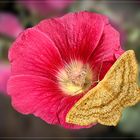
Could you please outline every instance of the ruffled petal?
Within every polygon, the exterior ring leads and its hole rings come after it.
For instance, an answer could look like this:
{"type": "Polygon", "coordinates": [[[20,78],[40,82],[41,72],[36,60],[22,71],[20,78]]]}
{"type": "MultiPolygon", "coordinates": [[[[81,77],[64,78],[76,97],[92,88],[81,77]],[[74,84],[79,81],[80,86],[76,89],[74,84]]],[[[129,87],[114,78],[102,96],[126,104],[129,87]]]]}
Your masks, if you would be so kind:
{"type": "Polygon", "coordinates": [[[118,32],[109,24],[107,24],[104,28],[104,30],[101,38],[100,41],[90,57],[88,63],[90,63],[91,68],[92,66],[93,73],[96,73],[96,81],[99,73],[100,80],[101,80],[109,69],[118,58],[124,51],[125,50],[122,50],[120,43],[120,36],[118,32]]]}
{"type": "MultiPolygon", "coordinates": [[[[73,97],[64,95],[59,91],[57,83],[51,80],[44,77],[39,76],[27,75],[20,75],[18,76],[13,76],[9,79],[8,84],[8,92],[12,99],[12,104],[15,109],[20,112],[24,114],[34,114],[34,115],[39,117],[46,121],[47,123],[54,124],[60,124],[67,128],[84,128],[81,126],[66,123],[65,120],[66,115],[69,110],[74,104],[81,96],[82,95],[73,97]]],[[[92,126],[88,126],[86,127],[90,127],[92,126]]]]}
{"type": "Polygon", "coordinates": [[[60,68],[63,66],[61,57],[58,50],[50,39],[46,35],[39,31],[34,29],[35,28],[32,28],[25,31],[25,32],[21,34],[12,46],[9,53],[9,60],[11,61],[12,67],[12,75],[29,74],[40,76],[42,76],[56,80],[55,76],[59,68],[60,68]]]}
{"type": "Polygon", "coordinates": [[[67,62],[71,61],[71,59],[79,59],[85,62],[87,61],[89,57],[96,47],[101,37],[105,24],[109,23],[108,22],[108,20],[105,16],[98,14],[87,12],[79,12],[75,13],[71,13],[66,15],[61,18],[57,18],[46,20],[43,21],[36,26],[41,32],[43,32],[48,35],[55,44],[59,50],[63,59],[67,62]]]}
{"type": "MultiPolygon", "coordinates": [[[[23,113],[26,114],[35,113],[37,109],[41,110],[45,108],[47,108],[50,112],[52,108],[52,106],[50,106],[53,99],[54,94],[58,92],[57,84],[53,81],[49,79],[40,76],[24,75],[20,75],[18,76],[13,76],[9,79],[8,84],[8,92],[9,94],[12,98],[12,104],[18,111],[23,113]],[[43,105],[44,101],[46,103],[43,105]]],[[[52,115],[53,117],[51,118],[50,116],[50,119],[54,119],[52,118],[56,117],[56,111],[54,110],[52,115]]],[[[48,118],[49,122],[51,121],[48,118]]],[[[55,103],[57,103],[56,101],[55,103]]]]}

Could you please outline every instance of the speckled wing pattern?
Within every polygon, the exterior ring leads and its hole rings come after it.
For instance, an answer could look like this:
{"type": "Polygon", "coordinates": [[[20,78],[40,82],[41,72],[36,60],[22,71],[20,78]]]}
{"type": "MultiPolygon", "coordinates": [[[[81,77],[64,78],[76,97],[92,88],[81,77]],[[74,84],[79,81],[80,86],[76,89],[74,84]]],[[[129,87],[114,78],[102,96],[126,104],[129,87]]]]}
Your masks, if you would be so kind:
{"type": "Polygon", "coordinates": [[[103,80],[99,82],[97,86],[92,89],[86,94],[77,102],[75,104],[69,111],[67,114],[66,118],[66,122],[83,126],[88,125],[95,123],[99,123],[104,125],[113,126],[117,125],[121,117],[122,112],[124,108],[130,106],[134,105],[140,101],[140,91],[137,83],[138,73],[138,66],[136,60],[134,51],[130,50],[129,50],[122,54],[119,58],[110,69],[105,76],[103,80]]]}

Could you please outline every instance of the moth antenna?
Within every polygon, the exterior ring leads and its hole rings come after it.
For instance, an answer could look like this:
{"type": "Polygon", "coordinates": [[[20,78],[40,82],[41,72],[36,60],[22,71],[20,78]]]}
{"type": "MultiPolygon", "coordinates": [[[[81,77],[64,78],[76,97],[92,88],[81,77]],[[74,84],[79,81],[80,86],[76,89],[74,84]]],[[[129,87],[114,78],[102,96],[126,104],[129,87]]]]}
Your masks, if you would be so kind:
{"type": "Polygon", "coordinates": [[[100,82],[100,75],[102,68],[105,55],[104,55],[102,59],[101,65],[99,70],[98,77],[97,79],[99,79],[96,81],[100,82]]]}
{"type": "Polygon", "coordinates": [[[75,93],[79,92],[82,88],[74,92],[75,93]]]}
{"type": "Polygon", "coordinates": [[[91,86],[92,85],[95,85],[93,84],[101,82],[100,81],[100,74],[102,69],[103,63],[105,56],[105,54],[102,59],[101,66],[100,64],[99,72],[97,77],[97,81],[92,82],[91,86]]]}

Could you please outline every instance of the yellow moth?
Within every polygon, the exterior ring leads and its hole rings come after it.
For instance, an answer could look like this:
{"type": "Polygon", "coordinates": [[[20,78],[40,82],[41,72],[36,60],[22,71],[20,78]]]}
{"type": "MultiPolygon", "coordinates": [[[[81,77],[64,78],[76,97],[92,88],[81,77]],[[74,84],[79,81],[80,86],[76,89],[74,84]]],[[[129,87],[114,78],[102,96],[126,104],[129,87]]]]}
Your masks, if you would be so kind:
{"type": "Polygon", "coordinates": [[[95,123],[99,123],[104,125],[115,126],[119,121],[121,117],[122,112],[124,108],[134,105],[140,101],[140,91],[137,83],[138,73],[138,66],[136,60],[134,51],[130,50],[129,50],[119,57],[119,58],[110,69],[105,76],[102,81],[99,82],[97,86],[92,89],[86,94],[71,108],[66,117],[66,122],[83,126],[89,125],[95,123]]]}

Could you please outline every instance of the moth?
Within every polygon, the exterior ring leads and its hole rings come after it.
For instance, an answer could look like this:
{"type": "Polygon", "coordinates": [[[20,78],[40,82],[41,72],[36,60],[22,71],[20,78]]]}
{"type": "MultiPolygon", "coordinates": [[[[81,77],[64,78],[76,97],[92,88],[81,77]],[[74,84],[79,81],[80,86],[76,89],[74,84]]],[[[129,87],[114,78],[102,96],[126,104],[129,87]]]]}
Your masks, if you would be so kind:
{"type": "Polygon", "coordinates": [[[99,82],[97,86],[92,89],[86,94],[77,102],[75,104],[70,110],[67,114],[66,118],[66,122],[83,126],[89,125],[95,123],[99,123],[105,125],[112,126],[116,126],[121,118],[122,112],[125,108],[134,105],[140,101],[140,91],[137,83],[138,73],[138,65],[136,60],[134,51],[132,50],[128,50],[120,56],[107,73],[103,79],[99,82]]]}

